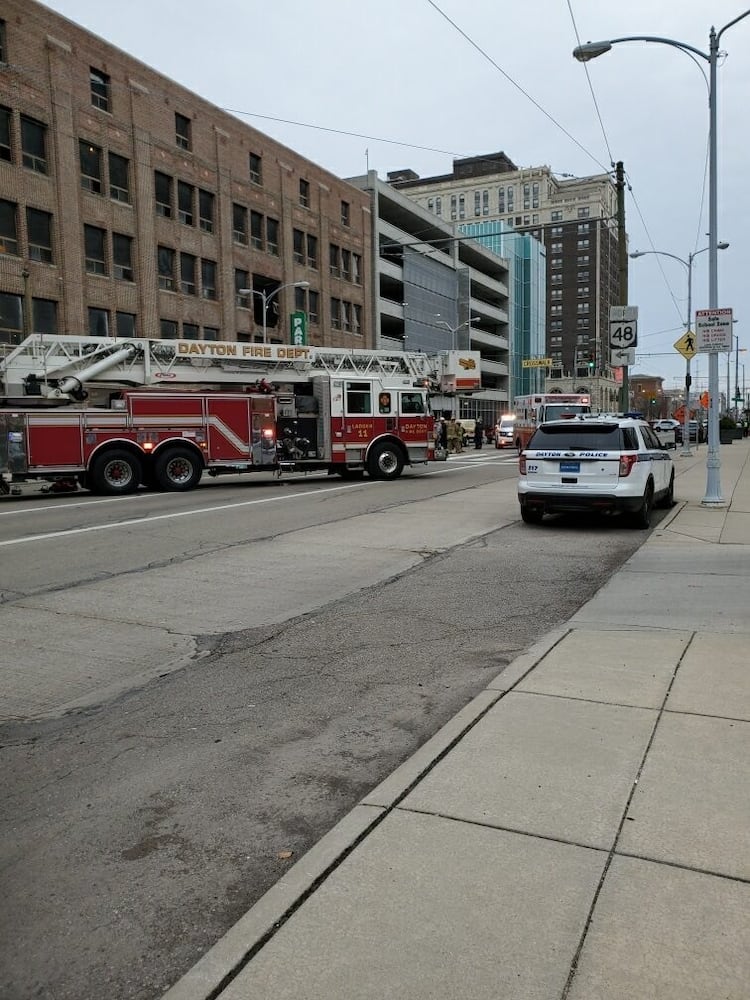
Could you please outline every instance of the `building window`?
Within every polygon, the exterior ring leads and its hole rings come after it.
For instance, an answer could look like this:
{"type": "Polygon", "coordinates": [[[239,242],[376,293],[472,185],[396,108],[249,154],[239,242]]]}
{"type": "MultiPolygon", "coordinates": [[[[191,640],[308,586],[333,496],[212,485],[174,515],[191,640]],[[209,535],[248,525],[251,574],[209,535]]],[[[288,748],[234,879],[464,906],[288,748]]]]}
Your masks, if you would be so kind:
{"type": "Polygon", "coordinates": [[[251,296],[239,294],[242,289],[248,289],[250,285],[249,273],[245,270],[235,269],[234,275],[235,281],[235,304],[240,307],[246,308],[250,308],[250,300],[251,296]]]}
{"type": "Polygon", "coordinates": [[[113,233],[112,237],[113,259],[113,272],[116,279],[132,282],[134,279],[134,274],[132,266],[132,238],[126,235],[113,233]]]}
{"type": "Polygon", "coordinates": [[[554,237],[563,236],[563,226],[553,226],[550,230],[550,235],[554,237]]]}
{"type": "Polygon", "coordinates": [[[361,334],[362,324],[362,306],[358,304],[352,304],[352,332],[358,335],[361,334]]]}
{"type": "Polygon", "coordinates": [[[199,203],[199,221],[200,229],[208,233],[213,233],[214,227],[214,194],[200,188],[198,193],[199,203]]]}
{"type": "Polygon", "coordinates": [[[196,256],[182,252],[180,255],[180,289],[184,295],[196,295],[196,256]]]}
{"type": "Polygon", "coordinates": [[[342,326],[345,331],[351,332],[351,303],[342,300],[342,326]]]}
{"type": "Polygon", "coordinates": [[[301,264],[305,264],[305,254],[304,250],[305,240],[305,235],[301,230],[293,229],[293,258],[295,263],[301,264]]]}
{"type": "Polygon", "coordinates": [[[216,264],[213,260],[201,259],[201,282],[202,296],[207,299],[213,300],[217,300],[216,268],[216,264]]]}
{"type": "Polygon", "coordinates": [[[549,327],[550,331],[558,331],[562,330],[562,320],[554,320],[550,322],[549,327]]]}
{"type": "Polygon", "coordinates": [[[85,269],[88,274],[107,275],[106,256],[106,233],[104,229],[84,224],[85,269]]]}
{"type": "Polygon", "coordinates": [[[262,251],[264,249],[263,234],[263,215],[256,211],[252,210],[250,214],[250,232],[251,244],[254,249],[262,251]]]}
{"type": "Polygon", "coordinates": [[[246,246],[248,241],[247,224],[247,208],[234,202],[233,205],[233,241],[246,246]]]}
{"type": "Polygon", "coordinates": [[[110,112],[110,79],[109,75],[100,70],[90,67],[90,84],[91,104],[96,107],[106,112],[110,112]]]}
{"type": "Polygon", "coordinates": [[[582,207],[578,209],[577,214],[578,218],[588,218],[590,214],[590,207],[582,207]]]}
{"type": "Polygon", "coordinates": [[[482,195],[482,215],[485,216],[489,215],[489,190],[483,190],[482,195]]]}
{"type": "Polygon", "coordinates": [[[306,239],[307,245],[307,265],[311,268],[318,269],[318,240],[316,236],[310,235],[308,234],[306,239]]]}
{"type": "Polygon", "coordinates": [[[17,222],[17,204],[8,201],[0,200],[0,254],[7,254],[18,255],[17,222]]]}
{"type": "Polygon", "coordinates": [[[170,176],[155,170],[155,191],[156,213],[167,218],[172,218],[172,186],[173,182],[170,176]]]}
{"type": "Polygon", "coordinates": [[[428,198],[427,201],[427,207],[428,211],[433,212],[434,212],[434,199],[432,198],[428,198]]]}
{"type": "Polygon", "coordinates": [[[362,282],[362,260],[361,255],[354,253],[352,255],[352,281],[356,284],[360,285],[362,282]]]}
{"type": "Polygon", "coordinates": [[[21,114],[20,122],[21,131],[22,165],[37,172],[45,174],[48,172],[46,146],[46,125],[21,114]]]}
{"type": "Polygon", "coordinates": [[[550,246],[550,251],[553,253],[561,253],[563,248],[562,243],[560,242],[553,242],[550,246]]]}
{"type": "Polygon", "coordinates": [[[31,208],[27,208],[26,213],[28,241],[28,257],[33,260],[51,264],[53,260],[52,245],[52,215],[46,212],[31,208]]]}
{"type": "Polygon", "coordinates": [[[79,154],[81,174],[81,184],[82,188],[96,194],[102,194],[102,150],[97,146],[82,140],[79,143],[79,154]]]}
{"type": "Polygon", "coordinates": [[[319,292],[310,290],[308,293],[308,319],[311,324],[319,324],[319,292]]]}
{"type": "Polygon", "coordinates": [[[275,256],[279,256],[279,224],[278,220],[268,217],[266,220],[266,249],[268,253],[275,256]]]}
{"type": "Polygon", "coordinates": [[[178,200],[178,217],[179,221],[186,225],[194,226],[194,198],[195,188],[191,185],[178,180],[177,190],[178,200]]]}
{"type": "Polygon", "coordinates": [[[34,298],[32,302],[32,332],[41,334],[56,335],[58,331],[57,324],[57,302],[53,300],[34,298]]]}
{"type": "Polygon", "coordinates": [[[88,319],[89,335],[95,337],[109,337],[109,323],[110,315],[108,310],[94,307],[88,307],[88,319]]]}
{"type": "Polygon", "coordinates": [[[331,298],[331,328],[337,330],[341,328],[341,300],[337,298],[331,298]]]}
{"type": "Polygon", "coordinates": [[[481,215],[481,191],[474,191],[474,216],[477,217],[481,215]]]}
{"type": "Polygon", "coordinates": [[[584,271],[578,271],[577,280],[580,282],[589,280],[589,271],[588,270],[584,271]]]}
{"type": "Polygon", "coordinates": [[[459,196],[459,219],[465,219],[466,215],[465,202],[465,197],[462,193],[459,196]]]}
{"type": "Polygon", "coordinates": [[[436,197],[435,202],[435,214],[441,217],[442,213],[442,197],[436,197]]]}
{"type": "Polygon", "coordinates": [[[577,296],[580,298],[588,297],[589,293],[589,286],[579,286],[577,290],[577,296]]]}
{"type": "Polygon", "coordinates": [[[349,227],[350,225],[350,203],[342,200],[341,203],[341,222],[342,226],[349,227]]]}
{"type": "Polygon", "coordinates": [[[577,309],[578,313],[589,313],[589,302],[581,302],[577,304],[577,309]]]}
{"type": "Polygon", "coordinates": [[[451,219],[454,220],[457,218],[457,195],[451,195],[451,219]]]}
{"type": "Polygon", "coordinates": [[[498,214],[505,214],[505,188],[502,186],[498,188],[498,214]]]}
{"type": "MultiPolygon", "coordinates": [[[[558,300],[562,298],[563,290],[560,288],[556,288],[550,290],[550,296],[551,300],[558,300]]],[[[555,277],[561,277],[560,275],[555,277]]]]}
{"type": "Polygon", "coordinates": [[[0,19],[0,63],[8,63],[6,41],[6,24],[4,20],[0,19]]]}
{"type": "Polygon", "coordinates": [[[556,210],[551,212],[551,221],[562,221],[563,215],[562,210],[556,210]]]}
{"type": "Polygon", "coordinates": [[[191,137],[191,123],[190,119],[183,115],[175,112],[175,133],[176,145],[183,150],[191,150],[192,146],[191,137]]]}
{"type": "Polygon", "coordinates": [[[250,179],[254,184],[262,185],[262,157],[258,154],[250,152],[249,155],[249,173],[250,179]]]}
{"type": "Polygon", "coordinates": [[[203,339],[207,341],[217,341],[219,338],[219,329],[213,327],[203,326],[203,339]]]}
{"type": "Polygon", "coordinates": [[[562,315],[562,304],[552,304],[550,307],[550,315],[562,315]]]}
{"type": "Polygon", "coordinates": [[[341,255],[341,270],[342,278],[349,281],[351,280],[351,251],[342,248],[341,255]]]}
{"type": "Polygon", "coordinates": [[[11,138],[11,110],[5,107],[0,107],[0,159],[8,161],[12,161],[11,138]]]}
{"type": "Polygon", "coordinates": [[[300,178],[299,185],[299,203],[304,207],[310,207],[310,186],[308,181],[300,178]]]}
{"type": "Polygon", "coordinates": [[[590,261],[589,255],[578,255],[578,265],[589,265],[590,261]]]}
{"type": "Polygon", "coordinates": [[[130,203],[129,178],[129,162],[126,158],[109,151],[108,157],[109,167],[109,192],[110,198],[126,203],[130,203]]]}
{"type": "Polygon", "coordinates": [[[182,328],[182,335],[183,339],[192,340],[196,340],[200,339],[200,330],[198,324],[187,323],[183,323],[182,328]]]}
{"type": "Polygon", "coordinates": [[[307,289],[300,287],[294,287],[295,310],[307,312],[307,289]]]}
{"type": "Polygon", "coordinates": [[[588,233],[590,230],[590,225],[587,221],[586,223],[582,223],[578,224],[577,228],[577,232],[580,234],[588,233]]]}
{"type": "Polygon", "coordinates": [[[116,312],[116,337],[123,338],[130,338],[136,336],[136,315],[123,312],[116,312]]]}
{"type": "Polygon", "coordinates": [[[577,318],[577,329],[588,329],[589,325],[589,318],[577,318]]]}
{"type": "Polygon", "coordinates": [[[18,344],[22,340],[23,328],[22,296],[18,295],[0,293],[0,342],[18,344]]]}
{"type": "Polygon", "coordinates": [[[562,274],[555,274],[550,276],[550,284],[562,284],[562,274]]]}
{"type": "Polygon", "coordinates": [[[173,320],[161,319],[160,322],[160,334],[162,339],[176,339],[178,336],[178,326],[177,322],[173,320]]]}
{"type": "Polygon", "coordinates": [[[163,246],[158,246],[157,258],[158,264],[158,285],[160,289],[173,291],[175,287],[174,273],[175,269],[175,252],[170,248],[163,246]]]}
{"type": "Polygon", "coordinates": [[[550,260],[550,269],[553,270],[562,268],[562,258],[557,257],[550,260]]]}
{"type": "Polygon", "coordinates": [[[532,208],[539,208],[539,183],[533,183],[532,188],[532,208]]]}
{"type": "Polygon", "coordinates": [[[341,276],[340,259],[340,248],[334,244],[330,244],[329,251],[329,268],[331,276],[339,278],[341,276]]]}
{"type": "Polygon", "coordinates": [[[590,245],[589,239],[579,239],[577,242],[578,249],[588,249],[590,245]]]}

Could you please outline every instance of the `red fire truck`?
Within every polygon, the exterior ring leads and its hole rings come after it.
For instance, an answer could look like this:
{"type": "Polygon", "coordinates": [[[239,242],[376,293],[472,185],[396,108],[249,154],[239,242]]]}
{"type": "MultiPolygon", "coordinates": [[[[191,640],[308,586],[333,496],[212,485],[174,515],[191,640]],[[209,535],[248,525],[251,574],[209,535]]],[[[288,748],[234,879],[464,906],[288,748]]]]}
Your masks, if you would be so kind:
{"type": "Polygon", "coordinates": [[[0,361],[0,492],[21,492],[21,483],[43,479],[54,490],[85,488],[98,493],[127,494],[143,486],[169,491],[192,489],[204,474],[325,470],[348,478],[366,474],[386,481],[398,477],[405,466],[434,460],[433,420],[428,403],[429,390],[472,392],[480,388],[479,352],[411,353],[223,342],[101,338],[41,335],[28,338],[0,361]]]}
{"type": "Polygon", "coordinates": [[[514,403],[515,414],[514,431],[515,446],[519,454],[526,446],[538,424],[544,421],[560,419],[580,413],[591,413],[591,399],[588,394],[556,393],[536,393],[515,398],[514,403]]]}

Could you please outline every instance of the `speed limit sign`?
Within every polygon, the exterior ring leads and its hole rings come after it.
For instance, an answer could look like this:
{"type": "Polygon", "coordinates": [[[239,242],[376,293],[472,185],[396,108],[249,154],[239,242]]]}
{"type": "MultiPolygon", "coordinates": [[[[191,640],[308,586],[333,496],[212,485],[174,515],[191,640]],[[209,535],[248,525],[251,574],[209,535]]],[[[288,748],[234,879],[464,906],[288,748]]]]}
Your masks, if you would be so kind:
{"type": "Polygon", "coordinates": [[[611,349],[625,349],[637,347],[637,317],[638,311],[637,307],[627,306],[614,306],[610,308],[609,337],[611,349]]]}

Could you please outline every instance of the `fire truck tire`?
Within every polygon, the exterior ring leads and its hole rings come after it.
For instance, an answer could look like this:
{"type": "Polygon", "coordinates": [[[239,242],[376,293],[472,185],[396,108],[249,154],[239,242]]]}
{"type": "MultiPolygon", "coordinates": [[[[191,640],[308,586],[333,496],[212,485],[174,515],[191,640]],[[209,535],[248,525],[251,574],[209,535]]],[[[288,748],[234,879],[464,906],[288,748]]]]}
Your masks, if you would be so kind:
{"type": "Polygon", "coordinates": [[[393,480],[400,476],[404,466],[403,454],[398,446],[387,442],[381,442],[374,445],[367,459],[367,472],[371,478],[383,480],[393,480]]]}
{"type": "Polygon", "coordinates": [[[178,447],[168,449],[156,455],[154,466],[154,477],[157,488],[164,491],[186,491],[195,487],[202,476],[203,468],[201,460],[191,449],[178,447]]]}
{"type": "Polygon", "coordinates": [[[94,492],[99,494],[118,495],[128,494],[136,491],[142,479],[142,470],[140,461],[135,455],[126,450],[111,450],[97,457],[92,465],[88,479],[94,492]]]}

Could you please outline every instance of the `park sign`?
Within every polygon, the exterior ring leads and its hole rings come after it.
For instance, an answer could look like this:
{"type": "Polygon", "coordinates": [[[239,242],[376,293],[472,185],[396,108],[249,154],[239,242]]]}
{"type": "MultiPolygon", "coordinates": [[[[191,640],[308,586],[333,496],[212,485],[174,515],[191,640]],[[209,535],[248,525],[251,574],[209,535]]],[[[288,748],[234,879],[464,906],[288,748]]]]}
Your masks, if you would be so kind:
{"type": "Polygon", "coordinates": [[[548,368],[552,366],[552,358],[531,358],[529,359],[522,359],[522,368],[536,368],[541,367],[548,368]]]}
{"type": "Polygon", "coordinates": [[[697,340],[697,351],[701,353],[724,352],[731,352],[733,339],[732,328],[732,308],[710,309],[696,311],[696,318],[695,329],[697,340]]]}

